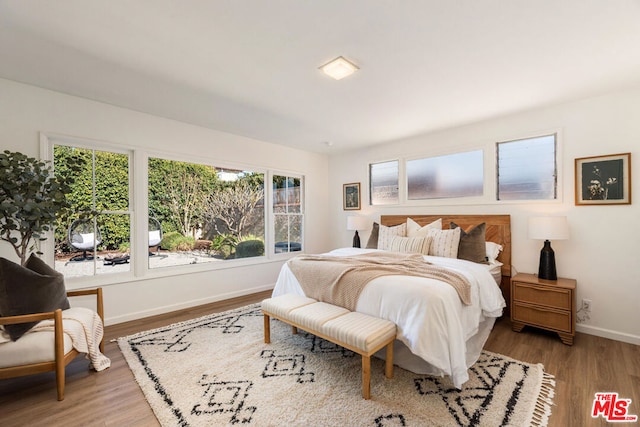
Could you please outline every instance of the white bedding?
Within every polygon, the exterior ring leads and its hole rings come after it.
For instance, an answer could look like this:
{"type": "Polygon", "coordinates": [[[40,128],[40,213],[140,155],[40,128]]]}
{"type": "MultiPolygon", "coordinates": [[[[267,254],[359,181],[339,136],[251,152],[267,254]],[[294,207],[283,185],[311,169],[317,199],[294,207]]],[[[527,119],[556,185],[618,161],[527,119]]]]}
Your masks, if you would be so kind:
{"type": "MultiPolygon", "coordinates": [[[[385,276],[372,280],[362,291],[356,307],[357,311],[393,321],[398,327],[398,338],[407,348],[396,348],[395,364],[406,369],[419,373],[450,376],[455,387],[460,388],[469,379],[467,370],[477,359],[496,318],[502,315],[502,310],[506,305],[500,290],[486,265],[455,259],[429,256],[425,256],[426,260],[440,266],[451,268],[465,275],[471,283],[472,305],[464,306],[453,287],[437,280],[410,276],[385,276]]],[[[305,295],[286,263],[282,268],[273,292],[273,296],[289,293],[305,295]]],[[[341,248],[324,255],[345,256],[375,251],[371,249],[341,248]]]]}

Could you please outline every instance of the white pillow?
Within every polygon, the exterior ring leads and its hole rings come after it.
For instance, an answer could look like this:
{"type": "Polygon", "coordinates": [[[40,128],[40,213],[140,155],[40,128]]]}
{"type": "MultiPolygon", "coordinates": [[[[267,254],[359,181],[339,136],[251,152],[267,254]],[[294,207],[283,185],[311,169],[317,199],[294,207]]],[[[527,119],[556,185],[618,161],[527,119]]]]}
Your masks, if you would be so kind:
{"type": "Polygon", "coordinates": [[[393,237],[397,236],[406,237],[406,222],[397,226],[388,227],[388,226],[379,225],[378,239],[378,243],[377,248],[383,250],[389,250],[391,241],[393,237]]]}
{"type": "Polygon", "coordinates": [[[498,261],[491,261],[488,265],[488,267],[489,271],[494,279],[498,285],[500,285],[502,280],[502,269],[503,263],[502,263],[498,261]]]}
{"type": "Polygon", "coordinates": [[[427,236],[430,229],[442,230],[442,219],[440,218],[422,227],[416,222],[412,218],[407,218],[407,231],[406,235],[409,237],[416,237],[427,236]]]}
{"type": "Polygon", "coordinates": [[[461,230],[459,226],[452,230],[441,230],[429,229],[429,235],[432,239],[429,252],[429,255],[451,258],[457,258],[459,242],[460,242],[461,230]]]}
{"type": "Polygon", "coordinates": [[[391,240],[390,244],[389,251],[404,253],[417,253],[425,255],[428,255],[430,247],[431,237],[427,236],[423,237],[408,237],[394,236],[391,240]]]}
{"type": "Polygon", "coordinates": [[[503,248],[502,246],[496,243],[488,241],[485,242],[486,250],[486,255],[489,262],[496,260],[503,248]]]}
{"type": "Polygon", "coordinates": [[[151,246],[155,246],[160,243],[161,239],[160,238],[160,230],[152,230],[154,231],[149,231],[149,245],[151,246]]]}
{"type": "Polygon", "coordinates": [[[81,233],[82,242],[81,243],[88,245],[93,244],[94,240],[94,233],[89,233],[83,234],[81,233]]]}

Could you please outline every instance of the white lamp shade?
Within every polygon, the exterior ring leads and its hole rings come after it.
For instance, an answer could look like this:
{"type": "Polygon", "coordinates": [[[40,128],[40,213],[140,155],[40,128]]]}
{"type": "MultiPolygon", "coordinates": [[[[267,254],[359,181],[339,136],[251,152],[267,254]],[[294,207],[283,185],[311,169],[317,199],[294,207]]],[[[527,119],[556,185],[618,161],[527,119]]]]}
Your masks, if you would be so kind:
{"type": "Polygon", "coordinates": [[[369,220],[367,217],[359,216],[347,216],[347,230],[353,231],[356,230],[363,230],[369,228],[369,220]]]}
{"type": "Polygon", "coordinates": [[[562,240],[569,239],[569,228],[566,216],[550,216],[548,217],[530,217],[528,224],[528,234],[530,239],[549,240],[562,240]]]}

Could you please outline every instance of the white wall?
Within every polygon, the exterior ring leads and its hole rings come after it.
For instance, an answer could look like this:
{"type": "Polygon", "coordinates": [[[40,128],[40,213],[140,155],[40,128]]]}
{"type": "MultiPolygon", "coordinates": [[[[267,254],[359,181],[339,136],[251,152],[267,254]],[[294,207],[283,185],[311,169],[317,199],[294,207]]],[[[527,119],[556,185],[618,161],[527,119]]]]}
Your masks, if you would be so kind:
{"type": "MultiPolygon", "coordinates": [[[[355,212],[377,220],[381,214],[428,213],[491,213],[510,214],[512,222],[512,261],[514,269],[519,272],[537,273],[541,241],[527,239],[527,217],[537,214],[567,215],[571,230],[571,240],[551,242],[556,254],[558,276],[577,279],[577,301],[578,307],[584,297],[592,300],[591,318],[577,325],[578,331],[640,344],[640,192],[640,173],[635,165],[640,163],[640,88],[538,110],[398,141],[331,157],[329,162],[330,178],[330,207],[342,213],[332,218],[332,238],[337,245],[350,246],[353,233],[346,231],[346,212],[342,212],[342,183],[362,182],[363,210],[355,212]],[[559,131],[561,173],[559,181],[562,199],[558,202],[516,203],[490,202],[495,191],[494,179],[489,177],[485,198],[471,202],[447,200],[434,203],[406,203],[392,207],[368,206],[368,163],[419,155],[432,156],[480,148],[485,148],[485,165],[493,165],[495,142],[554,132],[559,131]],[[574,158],[619,153],[632,152],[632,204],[616,206],[574,206],[574,158]]],[[[360,234],[364,246],[370,232],[365,232],[360,234]]],[[[495,176],[493,170],[489,170],[489,176],[495,176]]]]}
{"type": "MultiPolygon", "coordinates": [[[[39,132],[45,132],[91,139],[156,151],[178,153],[304,173],[306,180],[307,202],[305,238],[308,252],[322,252],[337,246],[351,246],[352,233],[345,230],[347,213],[342,210],[342,183],[362,182],[363,210],[356,212],[374,219],[385,213],[506,213],[512,215],[513,268],[521,272],[536,272],[541,242],[529,240],[526,235],[527,218],[534,213],[567,214],[571,227],[571,240],[553,242],[559,276],[576,278],[578,282],[578,304],[584,297],[593,300],[591,319],[577,325],[580,331],[640,344],[640,227],[639,173],[632,174],[634,204],[623,206],[573,206],[573,161],[577,157],[627,152],[632,152],[632,166],[639,161],[640,127],[640,88],[412,138],[327,158],[323,156],[237,136],[0,79],[0,148],[39,157],[39,132]],[[551,203],[448,202],[438,205],[412,203],[394,207],[376,208],[367,205],[367,166],[369,162],[421,155],[439,155],[479,147],[492,151],[494,142],[549,132],[560,131],[562,201],[551,203]]],[[[282,260],[259,265],[191,273],[179,276],[147,279],[105,286],[107,323],[113,323],[267,289],[275,282],[282,260]]],[[[0,243],[0,256],[17,260],[8,244],[0,243]]],[[[363,245],[369,232],[363,232],[363,245]]]]}
{"type": "MultiPolygon", "coordinates": [[[[324,156],[195,126],[6,80],[0,79],[0,150],[19,151],[34,157],[40,157],[39,133],[43,132],[96,140],[155,152],[176,153],[198,159],[276,169],[286,172],[304,173],[306,191],[309,196],[306,201],[305,245],[309,252],[323,252],[331,246],[326,232],[329,212],[327,206],[328,158],[324,156]]],[[[281,259],[256,265],[190,273],[178,276],[148,278],[126,283],[117,283],[104,286],[106,320],[109,324],[268,289],[274,286],[280,267],[285,260],[281,259]]],[[[0,242],[0,256],[18,261],[12,249],[7,243],[0,242]]]]}

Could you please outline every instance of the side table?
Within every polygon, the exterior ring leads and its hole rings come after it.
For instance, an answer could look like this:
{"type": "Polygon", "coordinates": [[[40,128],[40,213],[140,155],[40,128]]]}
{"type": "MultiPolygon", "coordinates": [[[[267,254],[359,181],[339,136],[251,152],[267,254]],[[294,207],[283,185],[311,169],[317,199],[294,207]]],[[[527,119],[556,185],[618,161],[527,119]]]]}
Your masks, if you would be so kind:
{"type": "Polygon", "coordinates": [[[513,331],[519,332],[527,325],[552,331],[557,332],[564,344],[572,345],[575,334],[575,323],[576,315],[575,292],[577,283],[575,279],[559,278],[555,280],[543,280],[532,274],[520,273],[511,278],[511,307],[510,311],[513,331]]]}

